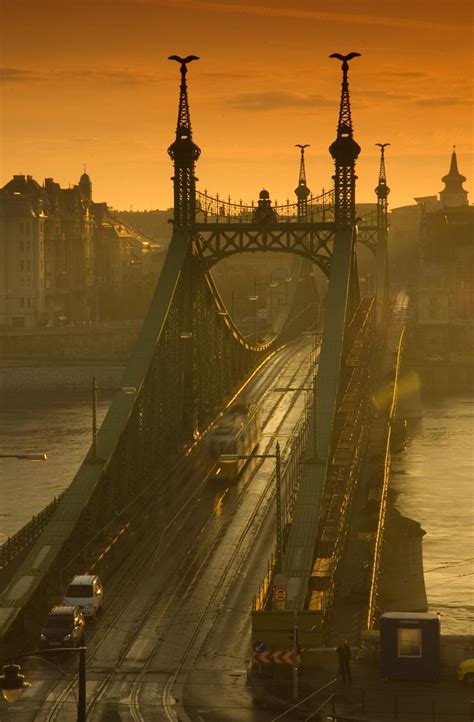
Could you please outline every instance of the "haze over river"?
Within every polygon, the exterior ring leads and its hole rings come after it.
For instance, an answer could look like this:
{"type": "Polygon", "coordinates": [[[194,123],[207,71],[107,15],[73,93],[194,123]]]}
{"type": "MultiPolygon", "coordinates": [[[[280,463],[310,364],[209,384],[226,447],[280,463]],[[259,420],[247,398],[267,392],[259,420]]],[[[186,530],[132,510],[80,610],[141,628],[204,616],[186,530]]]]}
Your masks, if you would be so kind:
{"type": "MultiPolygon", "coordinates": [[[[458,397],[425,400],[425,416],[411,424],[412,443],[405,451],[394,456],[392,485],[399,493],[396,505],[402,513],[419,521],[427,533],[423,540],[425,576],[430,609],[441,614],[443,633],[474,633],[474,495],[473,490],[474,468],[474,398],[458,397]]],[[[47,452],[47,462],[31,462],[12,459],[0,459],[0,545],[67,486],[90,445],[91,437],[91,402],[87,392],[53,394],[53,392],[3,392],[0,401],[0,453],[47,452]]],[[[98,422],[105,414],[111,398],[101,393],[98,402],[98,422]]]]}

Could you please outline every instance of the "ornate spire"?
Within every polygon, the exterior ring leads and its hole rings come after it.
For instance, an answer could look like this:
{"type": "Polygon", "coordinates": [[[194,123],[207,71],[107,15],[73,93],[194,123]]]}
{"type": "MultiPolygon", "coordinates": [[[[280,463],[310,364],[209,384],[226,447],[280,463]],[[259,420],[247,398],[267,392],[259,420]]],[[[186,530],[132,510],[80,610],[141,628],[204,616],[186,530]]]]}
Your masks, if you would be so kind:
{"type": "Polygon", "coordinates": [[[295,147],[300,148],[300,165],[298,185],[295,191],[296,196],[297,194],[298,216],[299,219],[304,218],[307,214],[307,199],[310,194],[310,190],[306,184],[306,179],[304,155],[304,149],[311,146],[308,144],[295,144],[295,147]]]}
{"type": "Polygon", "coordinates": [[[192,132],[186,82],[187,64],[200,58],[192,55],[182,58],[176,55],[172,55],[168,59],[175,60],[180,63],[181,80],[176,133],[176,139],[167,150],[174,162],[175,174],[173,178],[174,184],[174,222],[176,226],[189,226],[194,222],[196,206],[195,197],[195,186],[194,165],[200,154],[200,149],[192,140],[192,132]]]}
{"type": "Polygon", "coordinates": [[[455,147],[454,145],[451,160],[449,173],[442,178],[442,182],[445,184],[445,188],[440,192],[440,199],[445,207],[455,207],[469,204],[467,198],[468,193],[461,185],[466,181],[466,177],[460,174],[458,168],[455,147]]]}
{"type": "Polygon", "coordinates": [[[377,196],[377,226],[380,228],[386,228],[388,220],[388,197],[390,190],[386,182],[385,159],[384,155],[386,147],[390,145],[390,143],[376,143],[375,145],[381,148],[380,164],[378,186],[374,189],[377,196]]]}
{"type": "Polygon", "coordinates": [[[328,56],[341,60],[343,75],[337,134],[337,138],[331,145],[329,150],[335,161],[335,214],[337,224],[343,226],[353,225],[355,221],[355,162],[360,152],[360,147],[353,138],[353,133],[349,92],[348,77],[349,61],[356,57],[360,57],[360,53],[352,52],[346,55],[335,53],[328,56]]]}

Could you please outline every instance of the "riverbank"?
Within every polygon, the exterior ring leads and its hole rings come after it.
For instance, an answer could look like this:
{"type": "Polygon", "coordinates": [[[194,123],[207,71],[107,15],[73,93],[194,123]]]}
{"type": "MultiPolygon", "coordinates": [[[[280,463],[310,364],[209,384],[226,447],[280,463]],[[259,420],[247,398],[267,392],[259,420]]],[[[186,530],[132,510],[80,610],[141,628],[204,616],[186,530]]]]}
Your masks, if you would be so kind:
{"type": "Polygon", "coordinates": [[[92,364],[90,360],[81,364],[69,365],[46,365],[38,366],[33,364],[29,366],[23,364],[18,366],[0,365],[0,397],[9,393],[36,391],[41,392],[49,392],[53,391],[58,395],[71,391],[84,391],[91,388],[92,375],[96,376],[98,386],[109,387],[119,387],[125,367],[125,364],[109,365],[92,364]]]}

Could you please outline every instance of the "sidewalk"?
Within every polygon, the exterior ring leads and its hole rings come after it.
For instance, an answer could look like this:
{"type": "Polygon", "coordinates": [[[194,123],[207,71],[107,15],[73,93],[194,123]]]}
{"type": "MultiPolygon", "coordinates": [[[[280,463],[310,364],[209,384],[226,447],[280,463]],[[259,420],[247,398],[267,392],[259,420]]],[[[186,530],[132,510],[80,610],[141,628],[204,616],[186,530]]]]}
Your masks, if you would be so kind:
{"type": "MultiPolygon", "coordinates": [[[[384,681],[380,678],[378,667],[356,661],[352,663],[353,683],[344,684],[337,674],[337,659],[332,664],[330,660],[325,669],[317,668],[310,673],[300,670],[298,700],[302,700],[335,678],[337,682],[320,694],[313,697],[296,710],[282,716],[282,722],[307,719],[334,691],[335,720],[339,722],[391,722],[397,720],[401,722],[474,722],[474,689],[460,683],[456,680],[454,671],[434,682],[398,681],[384,681]]],[[[255,704],[273,710],[276,717],[295,704],[292,698],[291,668],[277,669],[279,681],[254,677],[249,681],[255,692],[255,704]]],[[[329,701],[311,720],[332,721],[332,701],[329,701]]]]}

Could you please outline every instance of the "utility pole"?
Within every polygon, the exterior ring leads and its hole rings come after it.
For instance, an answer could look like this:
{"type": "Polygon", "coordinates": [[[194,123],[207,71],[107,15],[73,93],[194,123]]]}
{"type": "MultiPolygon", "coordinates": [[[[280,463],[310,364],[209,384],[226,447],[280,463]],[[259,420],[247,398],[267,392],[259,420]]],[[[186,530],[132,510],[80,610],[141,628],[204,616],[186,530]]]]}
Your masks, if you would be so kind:
{"type": "Polygon", "coordinates": [[[281,573],[282,569],[282,508],[281,485],[281,458],[279,441],[277,442],[275,452],[276,467],[275,471],[276,505],[276,554],[277,556],[275,568],[276,573],[281,573]]]}
{"type": "Polygon", "coordinates": [[[293,662],[292,671],[293,693],[293,699],[296,700],[298,699],[298,675],[299,669],[298,665],[299,651],[299,636],[297,622],[297,611],[295,608],[294,613],[293,638],[293,662]]]}

